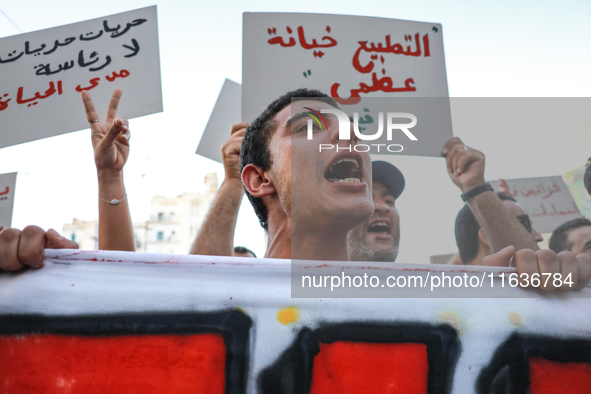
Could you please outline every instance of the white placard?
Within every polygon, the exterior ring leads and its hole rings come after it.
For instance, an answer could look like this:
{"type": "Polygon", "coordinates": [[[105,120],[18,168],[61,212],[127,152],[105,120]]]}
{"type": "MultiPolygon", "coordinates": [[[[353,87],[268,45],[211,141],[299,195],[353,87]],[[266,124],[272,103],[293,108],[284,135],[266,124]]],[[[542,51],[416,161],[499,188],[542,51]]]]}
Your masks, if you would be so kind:
{"type": "Polygon", "coordinates": [[[0,231],[5,228],[11,228],[13,210],[16,180],[17,173],[0,174],[0,231]]]}
{"type": "Polygon", "coordinates": [[[222,162],[221,149],[221,145],[229,138],[232,125],[240,122],[240,113],[241,85],[226,78],[215,105],[196,151],[196,153],[221,163],[222,162]]]}
{"type": "MultiPolygon", "coordinates": [[[[530,216],[533,228],[540,233],[551,233],[560,225],[570,220],[583,217],[580,213],[572,197],[561,176],[513,179],[507,179],[506,182],[509,187],[511,197],[515,198],[525,211],[530,216]]],[[[500,191],[498,185],[498,181],[490,182],[495,191],[500,191]]]]}
{"type": "Polygon", "coordinates": [[[79,92],[83,89],[89,90],[100,119],[104,119],[110,97],[116,88],[123,89],[123,96],[119,105],[118,116],[132,118],[162,111],[162,101],[156,5],[136,10],[43,30],[7,37],[0,40],[0,73],[2,80],[0,91],[0,119],[2,126],[0,137],[0,148],[88,128],[88,124],[79,92]]]}
{"type": "MultiPolygon", "coordinates": [[[[243,20],[243,44],[242,119],[251,123],[273,100],[289,91],[303,87],[317,89],[335,98],[346,113],[357,111],[362,118],[369,112],[374,120],[378,119],[378,112],[411,112],[418,118],[417,128],[429,121],[417,136],[419,142],[405,145],[402,154],[440,157],[441,149],[452,136],[452,131],[441,24],[371,17],[319,14],[285,13],[245,13],[243,20]],[[393,104],[387,101],[380,108],[378,97],[414,99],[408,100],[401,111],[400,100],[393,104]],[[363,102],[363,98],[374,98],[373,101],[363,102]],[[430,98],[426,104],[420,98],[430,98]],[[431,98],[440,98],[436,103],[431,98]]],[[[367,135],[377,128],[377,124],[368,126],[367,135]]],[[[386,142],[385,132],[381,138],[372,142],[386,142]]]]}

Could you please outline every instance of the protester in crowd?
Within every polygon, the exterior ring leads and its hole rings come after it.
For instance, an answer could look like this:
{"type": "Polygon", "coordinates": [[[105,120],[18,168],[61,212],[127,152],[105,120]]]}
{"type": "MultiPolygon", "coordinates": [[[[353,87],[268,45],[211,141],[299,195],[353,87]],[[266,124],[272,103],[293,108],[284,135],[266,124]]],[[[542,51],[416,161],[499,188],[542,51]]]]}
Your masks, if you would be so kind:
{"type": "Polygon", "coordinates": [[[190,250],[190,254],[229,256],[236,255],[233,246],[233,240],[238,213],[244,192],[244,187],[241,180],[240,167],[240,149],[244,134],[249,125],[245,123],[239,123],[232,126],[229,139],[223,144],[221,150],[225,177],[211,205],[198,234],[190,250]]]}
{"type": "Polygon", "coordinates": [[[249,249],[245,247],[240,246],[236,246],[235,248],[234,246],[233,256],[236,257],[240,257],[255,258],[257,257],[255,253],[249,249]]]}
{"type": "MultiPolygon", "coordinates": [[[[456,241],[462,263],[466,265],[482,265],[482,261],[484,257],[492,254],[488,239],[475,216],[468,205],[466,204],[459,212],[456,218],[455,225],[455,231],[456,241]]],[[[521,224],[536,244],[544,239],[536,230],[531,227],[531,222],[528,216],[516,202],[516,200],[502,192],[495,193],[504,206],[521,224]]],[[[538,250],[537,246],[532,250],[538,250]]]]}
{"type": "Polygon", "coordinates": [[[554,230],[549,241],[549,248],[557,253],[564,251],[569,251],[575,254],[585,253],[591,256],[591,221],[584,218],[577,218],[562,224],[554,230]]]}
{"type": "MultiPolygon", "coordinates": [[[[584,218],[577,218],[564,223],[555,229],[549,241],[549,248],[557,253],[564,251],[569,251],[575,254],[584,253],[591,256],[591,221],[584,218]]],[[[591,196],[591,157],[587,162],[584,177],[584,185],[591,196]]]]}
{"type": "Polygon", "coordinates": [[[394,262],[398,253],[400,236],[399,217],[395,204],[405,187],[405,180],[403,175],[397,167],[385,161],[372,161],[372,194],[374,206],[374,211],[370,218],[350,231],[348,235],[348,248],[350,260],[355,261],[371,261],[394,262]]]}
{"type": "Polygon", "coordinates": [[[287,93],[271,103],[246,131],[241,150],[242,179],[251,202],[262,226],[268,233],[268,245],[265,257],[282,258],[328,260],[348,260],[347,243],[347,232],[368,218],[374,210],[371,195],[371,167],[369,154],[347,150],[357,142],[357,137],[339,141],[338,119],[333,115],[325,116],[327,129],[314,125],[314,138],[309,140],[306,133],[310,110],[333,109],[338,106],[332,98],[316,90],[299,89],[287,93]],[[340,151],[318,151],[320,142],[340,147],[340,151]]]}
{"type": "Polygon", "coordinates": [[[462,191],[461,199],[467,204],[479,223],[486,237],[491,253],[495,253],[510,245],[514,246],[516,250],[527,249],[538,250],[537,244],[531,235],[505,206],[495,194],[490,184],[484,182],[484,172],[485,158],[483,153],[474,149],[465,146],[459,138],[453,137],[443,148],[442,154],[445,158],[450,178],[462,191]]]}

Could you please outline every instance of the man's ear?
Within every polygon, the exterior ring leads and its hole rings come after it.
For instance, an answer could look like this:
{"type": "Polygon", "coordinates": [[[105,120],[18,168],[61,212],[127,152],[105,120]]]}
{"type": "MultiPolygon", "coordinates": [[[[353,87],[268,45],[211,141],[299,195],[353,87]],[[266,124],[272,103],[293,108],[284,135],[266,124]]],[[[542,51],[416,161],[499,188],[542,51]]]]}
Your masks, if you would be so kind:
{"type": "Polygon", "coordinates": [[[487,239],[482,228],[481,227],[478,231],[478,235],[480,242],[488,247],[489,247],[489,244],[487,239]]]}
{"type": "Polygon", "coordinates": [[[249,163],[243,170],[241,174],[241,178],[244,185],[251,196],[260,198],[274,194],[276,191],[273,183],[268,177],[266,172],[259,167],[249,163]]]}

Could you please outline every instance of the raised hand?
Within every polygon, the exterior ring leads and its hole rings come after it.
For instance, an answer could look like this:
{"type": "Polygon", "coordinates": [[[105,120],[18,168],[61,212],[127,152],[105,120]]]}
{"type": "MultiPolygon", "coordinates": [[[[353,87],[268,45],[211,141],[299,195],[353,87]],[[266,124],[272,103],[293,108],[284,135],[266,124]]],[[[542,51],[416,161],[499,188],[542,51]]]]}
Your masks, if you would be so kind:
{"type": "Polygon", "coordinates": [[[222,146],[221,150],[226,179],[235,179],[241,182],[240,163],[240,151],[241,145],[246,129],[249,125],[243,122],[242,123],[234,124],[231,129],[231,134],[229,138],[222,146]]]}
{"type": "Polygon", "coordinates": [[[130,133],[127,119],[123,118],[116,119],[117,111],[122,92],[120,89],[116,89],[110,101],[105,121],[100,121],[89,93],[86,91],[82,91],[82,99],[85,107],[87,119],[90,124],[92,141],[94,150],[95,162],[98,172],[108,171],[109,172],[121,172],[127,160],[129,152],[129,143],[130,133]]]}
{"type": "Polygon", "coordinates": [[[466,192],[485,183],[484,176],[485,157],[483,153],[477,150],[465,146],[461,139],[454,137],[447,142],[441,153],[443,157],[445,157],[449,175],[452,181],[464,192],[466,192]]]}

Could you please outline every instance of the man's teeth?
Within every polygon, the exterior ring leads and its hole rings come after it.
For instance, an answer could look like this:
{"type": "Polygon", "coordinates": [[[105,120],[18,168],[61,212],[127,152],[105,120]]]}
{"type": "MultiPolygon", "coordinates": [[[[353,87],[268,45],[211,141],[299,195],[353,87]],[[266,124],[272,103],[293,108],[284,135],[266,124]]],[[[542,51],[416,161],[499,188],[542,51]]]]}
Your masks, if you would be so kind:
{"type": "Polygon", "coordinates": [[[357,168],[359,168],[359,164],[357,160],[352,158],[344,158],[339,160],[338,160],[333,166],[342,162],[350,162],[355,164],[357,168]]]}
{"type": "Polygon", "coordinates": [[[372,227],[377,226],[386,226],[387,228],[388,224],[389,223],[384,222],[377,222],[373,224],[372,227]]]}
{"type": "Polygon", "coordinates": [[[360,183],[360,180],[357,178],[344,178],[346,179],[341,179],[337,181],[333,182],[334,183],[360,183]]]}

